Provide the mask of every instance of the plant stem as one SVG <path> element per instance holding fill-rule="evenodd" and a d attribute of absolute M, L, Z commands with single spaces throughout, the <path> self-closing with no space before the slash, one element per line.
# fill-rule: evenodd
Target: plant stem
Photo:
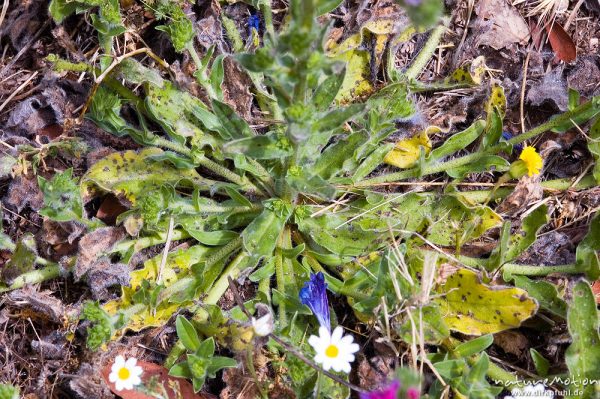
<path fill-rule="evenodd" d="M 264 193 L 257 187 L 246 178 L 239 175 L 231 171 L 225 167 L 217 163 L 206 157 L 203 157 L 198 160 L 198 163 L 208 169 L 222 177 L 238 185 L 244 189 L 249 191 L 253 191 L 260 195 L 264 195 Z"/>
<path fill-rule="evenodd" d="M 522 143 L 556 127 L 575 118 L 581 114 L 585 114 L 593 108 L 597 106 L 595 103 L 600 101 L 600 96 L 596 96 L 585 103 L 580 105 L 572 110 L 565 112 L 530 130 L 519 135 L 513 137 L 506 142 L 514 145 L 517 144 Z M 498 145 L 491 148 L 499 147 Z"/>
<path fill-rule="evenodd" d="M 284 259 L 280 245 L 281 245 L 281 236 L 280 236 L 277 248 L 275 250 L 275 269 L 277 288 L 280 292 L 284 293 L 285 292 L 284 264 L 283 266 Z M 278 311 L 280 328 L 284 328 L 287 324 L 286 308 L 285 304 L 282 300 L 278 307 Z"/>
<path fill-rule="evenodd" d="M 574 274 L 583 273 L 580 267 L 576 264 L 572 264 L 549 266 L 526 265 L 507 263 L 502 266 L 502 271 L 511 275 L 541 276 L 546 276 L 553 273 L 557 273 Z"/>
<path fill-rule="evenodd" d="M 204 304 L 216 304 L 221 297 L 225 292 L 229 286 L 229 278 L 236 279 L 241 270 L 241 266 L 245 265 L 250 256 L 245 251 L 241 251 L 228 266 L 211 288 L 203 301 Z"/>
<path fill-rule="evenodd" d="M 427 65 L 432 56 L 436 49 L 447 27 L 443 24 L 438 26 L 433 30 L 423 48 L 419 53 L 409 68 L 406 70 L 405 75 L 409 80 L 416 79 Z"/>
<path fill-rule="evenodd" d="M 185 155 L 195 160 L 200 165 L 229 181 L 239 185 L 244 189 L 250 191 L 254 191 L 258 194 L 264 195 L 263 191 L 261 190 L 246 178 L 241 176 L 212 160 L 204 156 L 199 157 L 196 159 L 193 155 L 191 150 L 185 146 L 170 140 L 158 136 L 153 141 L 154 145 L 168 149 Z"/>
<path fill-rule="evenodd" d="M 231 42 L 233 49 L 234 53 L 238 53 L 244 50 L 244 45 L 243 40 L 233 20 L 229 18 L 222 13 L 221 16 L 221 21 L 227 35 Z"/>
<path fill-rule="evenodd" d="M 218 99 L 217 94 L 212 86 L 206 73 L 206 69 L 208 65 L 203 65 L 201 60 L 193 44 L 193 41 L 190 41 L 186 47 L 192 58 L 195 64 L 197 69 L 196 78 L 197 81 L 208 94 L 209 98 L 213 99 Z"/>
<path fill-rule="evenodd" d="M 253 212 L 262 210 L 263 208 L 262 204 L 256 203 L 251 206 L 230 206 L 210 205 L 206 205 L 200 204 L 197 211 L 205 213 L 234 213 Z"/>
<path fill-rule="evenodd" d="M 573 185 L 573 178 L 568 178 L 558 179 L 541 182 L 540 185 L 544 191 L 554 192 L 557 191 L 564 191 L 569 189 L 578 190 L 584 190 L 597 186 L 596 181 L 592 175 L 588 175 L 581 179 L 577 184 Z M 488 198 L 490 194 L 490 190 L 475 190 L 473 191 L 462 191 L 460 194 L 471 201 L 481 203 L 485 202 Z M 493 195 L 492 199 L 504 198 L 514 191 L 514 187 L 499 187 Z"/>
<path fill-rule="evenodd" d="M 240 236 L 232 240 L 228 243 L 222 247 L 216 252 L 208 258 L 206 260 L 205 265 L 205 269 L 209 268 L 218 262 L 225 257 L 233 252 L 241 246 L 243 242 L 243 238 Z"/>
<path fill-rule="evenodd" d="M 192 151 L 184 145 L 178 143 L 159 136 L 156 136 L 153 140 L 154 145 L 171 150 L 192 158 Z"/>
<path fill-rule="evenodd" d="M 0 285 L 0 293 L 2 293 L 22 288 L 26 285 L 31 284 L 35 284 L 39 283 L 56 278 L 60 276 L 60 267 L 58 264 L 52 263 L 45 261 L 48 265 L 43 268 L 31 271 L 23 274 L 18 277 L 9 285 Z"/>
<path fill-rule="evenodd" d="M 127 252 L 132 246 L 137 251 L 153 246 L 162 244 L 166 242 L 167 232 L 162 232 L 164 233 L 159 233 L 158 237 L 154 236 L 146 237 L 141 238 L 132 240 L 122 241 L 115 245 L 115 247 L 109 253 L 120 253 Z M 172 233 L 172 240 L 177 241 L 182 239 L 189 238 L 189 234 L 183 230 L 179 230 L 175 229 Z"/>
<path fill-rule="evenodd" d="M 275 39 L 275 33 L 273 24 L 271 0 L 267 0 L 265 1 L 259 2 L 260 8 L 261 13 L 262 11 L 265 27 L 266 32 L 270 35 L 271 39 Z"/>

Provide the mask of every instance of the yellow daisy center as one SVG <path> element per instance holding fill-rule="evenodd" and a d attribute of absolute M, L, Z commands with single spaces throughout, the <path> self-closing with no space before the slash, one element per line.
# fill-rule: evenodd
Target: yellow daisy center
<path fill-rule="evenodd" d="M 541 169 L 543 165 L 543 161 L 540 155 L 537 153 L 535 148 L 530 146 L 525 146 L 522 151 L 519 158 L 524 162 L 527 168 L 529 177 L 535 174 L 539 174 Z"/>
<path fill-rule="evenodd" d="M 130 376 L 130 372 L 128 368 L 124 367 L 118 371 L 118 378 L 122 380 L 127 380 Z"/>
<path fill-rule="evenodd" d="M 339 351 L 338 347 L 332 344 L 328 346 L 325 351 L 325 355 L 331 358 L 335 358 L 338 356 L 339 352 Z"/>

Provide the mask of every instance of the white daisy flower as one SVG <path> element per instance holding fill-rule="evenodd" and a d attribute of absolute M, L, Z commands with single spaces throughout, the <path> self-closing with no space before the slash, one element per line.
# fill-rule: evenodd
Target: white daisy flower
<path fill-rule="evenodd" d="M 141 382 L 140 376 L 143 372 L 142 367 L 136 365 L 138 359 L 134 358 L 130 358 L 125 360 L 123 356 L 118 355 L 115 360 L 111 368 L 111 372 L 109 375 L 109 381 L 115 384 L 115 388 L 117 391 L 126 390 L 131 390 L 135 385 L 139 385 Z"/>
<path fill-rule="evenodd" d="M 546 390 L 544 384 L 539 383 L 535 385 L 526 385 L 523 389 L 519 388 L 514 388 L 511 392 L 511 396 L 505 396 L 505 399 L 548 399 L 554 397 L 554 392 L 550 390 Z"/>
<path fill-rule="evenodd" d="M 349 335 L 343 336 L 343 330 L 341 326 L 337 326 L 331 334 L 326 327 L 322 326 L 319 329 L 319 336 L 310 335 L 308 342 L 315 350 L 316 354 L 314 358 L 315 362 L 320 363 L 325 371 L 332 369 L 337 372 L 342 371 L 348 374 L 351 370 L 350 364 L 355 358 L 354 353 L 359 350 L 359 345 L 353 342 L 353 336 Z"/>

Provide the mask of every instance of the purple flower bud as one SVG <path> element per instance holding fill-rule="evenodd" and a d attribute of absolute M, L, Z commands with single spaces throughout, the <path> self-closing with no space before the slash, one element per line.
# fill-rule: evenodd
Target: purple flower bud
<path fill-rule="evenodd" d="M 307 305 L 311 310 L 317 319 L 320 325 L 326 328 L 331 333 L 330 319 L 330 315 L 326 290 L 327 286 L 322 272 L 319 273 L 310 275 L 310 280 L 306 282 L 300 291 L 299 296 L 301 303 Z"/>
<path fill-rule="evenodd" d="M 400 387 L 400 382 L 397 380 L 393 380 L 390 384 L 381 390 L 364 393 L 360 393 L 360 399 L 397 399 L 398 392 Z"/>

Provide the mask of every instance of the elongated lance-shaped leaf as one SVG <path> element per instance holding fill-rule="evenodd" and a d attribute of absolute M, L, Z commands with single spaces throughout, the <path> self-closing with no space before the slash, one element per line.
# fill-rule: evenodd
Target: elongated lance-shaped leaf
<path fill-rule="evenodd" d="M 279 236 L 291 214 L 291 206 L 280 200 L 276 200 L 267 202 L 261 214 L 248 225 L 242 234 L 244 248 L 250 254 L 257 257 L 270 256 L 275 248 Z"/>
<path fill-rule="evenodd" d="M 600 381 L 600 342 L 598 313 L 595 298 L 590 286 L 586 281 L 580 281 L 573 287 L 573 299 L 569 307 L 567 319 L 569 331 L 573 340 L 565 354 L 565 359 L 572 379 L 571 392 L 570 398 L 579 398 L 588 399 L 597 398 L 600 393 L 600 384 L 590 382 L 586 384 L 585 381 Z"/>
<path fill-rule="evenodd" d="M 587 276 L 589 280 L 594 281 L 600 277 L 600 261 L 598 255 L 598 251 L 600 251 L 600 212 L 598 212 L 591 221 L 589 230 L 587 235 L 579 244 L 576 250 L 576 261 L 579 271 Z"/>
<path fill-rule="evenodd" d="M 455 134 L 446 139 L 442 145 L 431 152 L 428 158 L 428 161 L 434 161 L 454 153 L 465 148 L 479 137 L 485 128 L 485 121 L 481 120 L 478 120 L 465 130 Z"/>

